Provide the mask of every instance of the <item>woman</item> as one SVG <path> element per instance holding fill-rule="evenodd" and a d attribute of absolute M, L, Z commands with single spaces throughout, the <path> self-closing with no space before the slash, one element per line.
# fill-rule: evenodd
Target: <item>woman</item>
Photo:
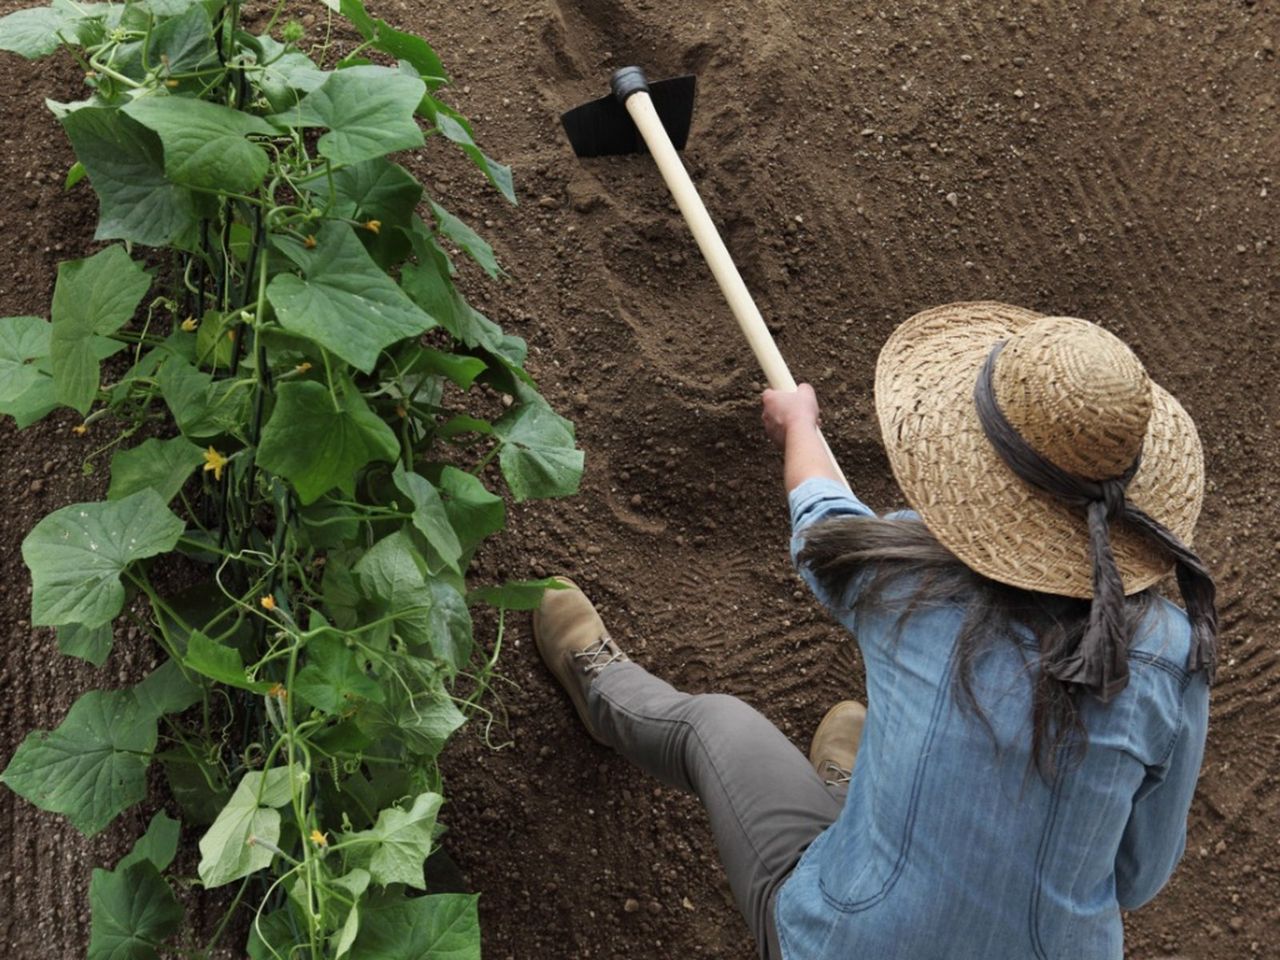
<path fill-rule="evenodd" d="M 1216 640 L 1213 582 L 1186 545 L 1202 504 L 1204 462 L 1194 424 L 1122 342 L 1094 325 L 991 302 L 938 307 L 911 318 L 888 340 L 877 367 L 876 406 L 890 463 L 913 512 L 879 519 L 838 482 L 823 451 L 813 390 L 764 394 L 765 431 L 783 449 L 798 568 L 817 596 L 854 634 L 866 663 L 868 710 L 849 701 L 832 709 L 817 730 L 808 761 L 767 720 L 735 698 L 681 694 L 628 660 L 578 589 L 549 591 L 533 624 L 539 648 L 593 735 L 662 780 L 696 792 L 705 804 L 733 892 L 765 958 L 889 960 L 1120 960 L 1123 954 L 1121 911 L 1141 907 L 1165 885 L 1185 847 L 1185 823 L 1203 753 Z M 1155 583 L 1174 571 L 1187 612 L 1153 593 Z"/>

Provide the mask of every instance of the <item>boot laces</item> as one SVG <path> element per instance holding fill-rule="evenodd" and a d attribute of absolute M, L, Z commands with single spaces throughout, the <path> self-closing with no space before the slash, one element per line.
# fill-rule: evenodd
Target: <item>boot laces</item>
<path fill-rule="evenodd" d="M 824 783 L 828 786 L 835 786 L 850 783 L 852 771 L 840 767 L 834 762 L 830 760 L 825 760 L 823 766 Z"/>
<path fill-rule="evenodd" d="M 615 662 L 627 661 L 629 658 L 612 644 L 611 637 L 606 633 L 601 636 L 599 640 L 583 650 L 572 652 L 575 660 L 583 661 L 582 668 L 585 672 L 596 675 L 607 666 Z"/>

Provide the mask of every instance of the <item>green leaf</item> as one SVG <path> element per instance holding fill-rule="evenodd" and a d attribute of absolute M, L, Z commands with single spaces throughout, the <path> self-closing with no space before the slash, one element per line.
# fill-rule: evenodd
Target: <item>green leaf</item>
<path fill-rule="evenodd" d="M 131 851 L 116 864 L 116 871 L 142 861 L 147 861 L 153 864 L 157 870 L 164 871 L 172 862 L 176 855 L 181 825 L 162 811 L 155 813 L 146 831 L 135 843 Z"/>
<path fill-rule="evenodd" d="M 423 535 L 445 564 L 456 572 L 461 573 L 458 563 L 462 549 L 450 522 L 444 503 L 439 493 L 431 483 L 419 474 L 406 471 L 401 464 L 397 464 L 393 477 L 396 488 L 407 497 L 413 505 L 412 522 Z"/>
<path fill-rule="evenodd" d="M 176 496 L 192 473 L 203 462 L 203 450 L 183 437 L 176 437 L 165 440 L 151 438 L 131 449 L 119 451 L 113 456 L 110 467 L 111 481 L 107 496 L 109 500 L 120 500 L 144 489 L 153 489 L 166 504 Z"/>
<path fill-rule="evenodd" d="M 264 693 L 272 687 L 271 683 L 253 681 L 248 676 L 239 650 L 218 643 L 197 630 L 189 634 L 187 650 L 182 662 L 189 668 L 204 676 L 224 684 L 257 693 Z"/>
<path fill-rule="evenodd" d="M 546 578 L 533 581 L 509 581 L 500 585 L 483 587 L 470 591 L 467 598 L 469 603 L 484 602 L 499 609 L 512 610 L 534 610 L 540 605 L 545 589 L 565 589 L 566 585 L 554 578 Z"/>
<path fill-rule="evenodd" d="M 373 828 L 354 835 L 351 840 L 372 844 L 368 867 L 369 873 L 374 881 L 384 886 L 394 883 L 401 883 L 416 889 L 425 889 L 424 863 L 431 850 L 436 818 L 444 798 L 437 793 L 425 793 L 416 797 L 409 811 L 394 806 L 381 811 Z"/>
<path fill-rule="evenodd" d="M 360 516 L 350 508 L 323 498 L 298 510 L 297 516 L 301 523 L 298 533 L 300 543 L 304 548 L 323 551 L 338 548 L 356 539 L 360 526 Z"/>
<path fill-rule="evenodd" d="M 230 228 L 229 248 L 236 261 L 243 264 L 248 260 L 248 255 L 255 241 L 255 232 L 245 223 L 238 221 L 233 221 Z M 206 311 L 206 317 L 212 314 L 217 317 L 225 323 L 225 317 L 217 311 Z M 197 356 L 210 352 L 206 349 L 202 351 L 198 345 L 197 350 Z"/>
<path fill-rule="evenodd" d="M 349 165 L 397 151 L 423 145 L 423 136 L 414 119 L 414 113 L 425 92 L 425 84 L 419 79 L 380 66 L 356 66 L 331 74 L 322 85 L 304 97 L 295 108 L 273 116 L 273 121 L 283 126 L 329 128 L 317 141 L 318 153 L 336 163 Z"/>
<path fill-rule="evenodd" d="M 180 656 L 185 655 L 191 634 L 198 631 L 208 636 L 214 633 L 218 634 L 220 642 L 232 644 L 243 649 L 254 640 L 256 615 L 239 608 L 228 610 L 228 601 L 215 578 L 191 581 L 183 590 L 165 596 L 165 609 L 158 612 L 158 618 L 167 636 Z"/>
<path fill-rule="evenodd" d="M 376 681 L 365 673 L 354 650 L 348 648 L 342 637 L 335 632 L 326 631 L 309 640 L 306 647 L 308 662 L 295 676 L 293 690 L 303 700 L 324 712 L 336 715 L 343 713 L 362 699 L 380 703 L 384 698 L 383 691 Z"/>
<path fill-rule="evenodd" d="M 55 51 L 64 42 L 58 37 L 59 31 L 65 31 L 69 39 L 75 36 L 70 29 L 71 21 L 61 10 L 46 6 L 19 10 L 0 19 L 0 50 L 14 52 L 30 60 L 45 56 Z"/>
<path fill-rule="evenodd" d="M 497 277 L 503 273 L 497 261 L 491 246 L 466 224 L 437 203 L 432 200 L 431 207 L 435 215 L 440 232 L 465 252 L 492 277 Z"/>
<path fill-rule="evenodd" d="M 438 428 L 437 435 L 441 440 L 450 440 L 467 433 L 476 433 L 483 436 L 493 435 L 493 427 L 488 421 L 464 415 L 458 415 L 451 418 Z"/>
<path fill-rule="evenodd" d="M 180 338 L 185 338 L 186 334 L 176 332 L 170 334 L 158 347 L 145 351 L 115 382 L 108 396 L 107 405 L 115 406 L 125 401 L 135 387 L 147 387 L 155 377 L 160 362 L 169 356 Z M 123 350 L 128 346 L 122 342 L 113 344 Z M 106 343 L 114 343 L 104 338 L 98 338 Z M 147 384 L 138 383 L 142 380 L 147 380 Z"/>
<path fill-rule="evenodd" d="M 202 757 L 193 757 L 184 747 L 158 753 L 155 757 L 162 765 L 169 790 L 181 809 L 185 821 L 191 825 L 206 826 L 212 823 L 229 798 L 231 791 L 225 780 L 220 767 L 205 768 Z"/>
<path fill-rule="evenodd" d="M 422 186 L 404 167 L 380 157 L 337 170 L 332 177 L 336 202 L 329 215 L 363 221 L 375 219 L 381 222 L 383 231 L 392 226 L 407 226 L 422 196 Z M 316 193 L 317 199 L 327 199 L 328 185 L 326 178 L 321 176 L 310 182 L 310 186 Z"/>
<path fill-rule="evenodd" d="M 262 182 L 270 163 L 266 151 L 244 138 L 253 135 L 272 137 L 276 129 L 264 120 L 243 111 L 192 97 L 150 96 L 134 100 L 122 110 L 157 135 L 163 146 L 165 170 L 169 181 L 203 189 L 250 193 Z"/>
<path fill-rule="evenodd" d="M 476 895 L 436 894 L 395 902 L 391 905 L 365 911 L 361 931 L 354 948 L 354 955 L 366 960 L 481 960 L 481 944 Z"/>
<path fill-rule="evenodd" d="M 141 708 L 136 697 L 128 689 L 108 692 L 92 690 L 77 700 L 56 730 L 31 732 L 15 752 L 0 780 L 39 808 L 64 815 L 87 837 L 96 834 L 124 810 L 146 798 L 146 770 L 157 736 L 155 719 Z"/>
<path fill-rule="evenodd" d="M 144 712 L 153 717 L 158 718 L 164 715 L 180 713 L 202 699 L 202 691 L 186 677 L 178 663 L 171 659 L 165 661 L 141 682 L 134 687 L 134 694 Z"/>
<path fill-rule="evenodd" d="M 55 629 L 60 653 L 82 659 L 100 668 L 106 660 L 113 644 L 113 630 L 111 622 L 107 622 L 98 626 L 89 628 L 76 624 L 62 624 Z"/>
<path fill-rule="evenodd" d="M 583 469 L 584 458 L 581 450 L 576 449 L 573 424 L 554 412 L 545 403 L 533 402 L 520 405 L 494 423 L 494 432 L 503 442 L 499 458 L 503 474 L 517 501 L 533 498 L 566 496 L 577 492 Z"/>
<path fill-rule="evenodd" d="M 164 75 L 188 74 L 216 66 L 218 62 L 217 49 L 213 40 L 213 24 L 205 4 L 197 1 L 186 3 L 184 10 L 178 11 L 179 3 L 169 3 L 173 18 L 160 23 L 152 33 L 150 43 L 150 61 L 155 64 L 164 64 Z M 205 77 L 179 80 L 180 87 L 199 91 L 206 81 Z M 152 0 L 152 7 L 162 0 Z"/>
<path fill-rule="evenodd" d="M 171 17 L 180 15 L 186 12 L 194 6 L 202 4 L 205 0 L 143 0 L 139 5 L 159 17 Z"/>
<path fill-rule="evenodd" d="M 32 424 L 48 415 L 58 408 L 58 402 L 54 394 L 52 377 L 41 377 L 40 380 L 18 398 L 7 403 L 0 402 L 0 413 L 12 417 L 19 430 L 24 430 Z"/>
<path fill-rule="evenodd" d="M 334 946 L 336 960 L 346 954 L 354 942 L 359 929 L 359 904 L 371 880 L 370 873 L 357 867 L 333 882 L 348 892 L 353 903 Z"/>
<path fill-rule="evenodd" d="M 506 524 L 504 500 L 489 491 L 478 477 L 452 466 L 445 466 L 441 473 L 438 486 L 444 500 L 446 512 L 465 552 L 470 551 L 487 537 L 504 529 Z"/>
<path fill-rule="evenodd" d="M 417 348 L 406 367 L 400 370 L 401 374 L 410 377 L 421 374 L 443 376 L 464 390 L 468 390 L 479 375 L 485 371 L 487 364 L 482 360 L 476 357 L 454 354 L 427 347 Z"/>
<path fill-rule="evenodd" d="M 399 635 L 408 643 L 426 646 L 430 643 L 431 622 L 429 613 L 433 599 L 423 577 L 422 562 L 407 532 L 398 531 L 375 544 L 353 567 L 362 595 L 377 603 L 377 619 L 390 616 L 395 618 L 395 623 L 376 629 L 375 636 Z"/>
<path fill-rule="evenodd" d="M 70 191 L 83 179 L 87 172 L 82 162 L 76 160 L 69 168 L 64 181 L 64 191 Z"/>
<path fill-rule="evenodd" d="M 225 807 L 199 842 L 201 859 L 198 870 L 201 881 L 208 889 L 237 880 L 269 865 L 275 855 L 258 840 L 274 846 L 279 842 L 281 817 L 275 808 L 285 805 L 291 798 L 289 768 L 277 767 L 265 772 L 247 772 Z"/>
<path fill-rule="evenodd" d="M 161 945 L 178 930 L 183 917 L 183 909 L 153 862 L 143 860 L 110 871 L 94 869 L 90 885 L 91 931 L 87 960 L 157 960 Z"/>
<path fill-rule="evenodd" d="M 393 432 L 368 406 L 363 397 L 354 389 L 345 390 L 339 398 L 340 409 L 336 410 L 330 392 L 321 383 L 292 381 L 280 385 L 275 408 L 263 431 L 257 461 L 264 468 L 288 480 L 294 485 L 303 504 L 310 504 L 335 487 L 349 494 L 353 493 L 358 471 L 372 460 L 395 461 L 399 454 L 399 444 Z"/>
<path fill-rule="evenodd" d="M 0 403 L 11 402 L 18 399 L 43 377 L 32 361 L 46 357 L 50 348 L 50 324 L 42 318 L 23 316 L 0 319 Z"/>
<path fill-rule="evenodd" d="M 448 79 L 438 55 L 421 37 L 395 30 L 383 20 L 371 18 L 360 0 L 324 0 L 327 6 L 343 15 L 356 27 L 362 38 L 374 48 L 410 64 L 427 83 L 429 88 L 433 89 Z"/>
<path fill-rule="evenodd" d="M 228 370 L 234 353 L 236 334 L 244 335 L 247 328 L 241 327 L 239 310 L 228 314 L 210 309 L 201 317 L 196 333 L 195 359 L 198 365 L 214 370 Z M 245 228 L 246 237 L 243 248 L 246 252 L 252 240 L 250 232 Z M 244 226 L 236 223 L 232 228 L 232 237 L 236 235 L 236 226 Z M 231 243 L 234 253 L 235 245 L 234 238 Z"/>
<path fill-rule="evenodd" d="M 372 371 L 382 350 L 397 341 L 417 335 L 436 325 L 434 319 L 422 311 L 372 260 L 349 225 L 330 222 L 319 230 L 315 251 L 294 251 L 304 264 L 303 277 L 280 273 L 272 279 L 266 292 L 284 329 L 311 339 L 366 373 Z"/>
<path fill-rule="evenodd" d="M 387 705 L 367 704 L 358 715 L 358 722 L 363 730 L 376 739 L 391 736 L 402 742 L 406 750 L 422 758 L 431 759 L 436 757 L 453 734 L 466 723 L 466 718 L 455 705 L 441 685 L 437 684 L 433 693 L 421 694 L 411 700 L 407 696 Z"/>
<path fill-rule="evenodd" d="M 332 552 L 327 558 L 321 588 L 324 606 L 336 624 L 345 629 L 353 629 L 360 623 L 357 609 L 361 600 L 361 592 L 356 583 L 355 576 L 349 564 L 355 558 L 360 556 L 359 551 L 346 550 Z"/>
<path fill-rule="evenodd" d="M 266 63 L 257 81 L 273 111 L 282 112 L 296 104 L 298 93 L 308 93 L 323 85 L 330 72 L 320 69 L 307 55 L 295 50 L 286 50 L 283 44 L 266 35 L 262 35 L 256 38 L 263 49 L 264 57 L 260 62 Z"/>
<path fill-rule="evenodd" d="M 232 431 L 239 423 L 246 403 L 247 391 L 236 389 L 234 381 L 229 379 L 216 380 L 209 374 L 199 370 L 180 356 L 171 353 L 160 365 L 157 376 L 158 386 L 181 431 L 189 437 L 206 438 Z"/>
<path fill-rule="evenodd" d="M 291 949 L 297 942 L 296 930 L 305 922 L 288 903 L 285 907 L 255 918 L 251 924 L 246 950 L 251 960 L 287 960 Z"/>
<path fill-rule="evenodd" d="M 195 198 L 187 188 L 169 182 L 165 175 L 162 144 L 155 134 L 115 108 L 82 107 L 60 119 L 79 160 L 83 163 L 101 203 L 96 240 L 121 239 L 155 247 L 173 245 L 185 250 L 195 250 L 199 215 Z"/>
<path fill-rule="evenodd" d="M 453 108 L 431 96 L 423 98 L 420 109 L 432 122 L 443 136 L 457 145 L 471 161 L 503 195 L 511 204 L 516 202 L 511 168 L 488 157 L 477 145 L 465 117 Z"/>
<path fill-rule="evenodd" d="M 471 347 L 481 348 L 518 363 L 523 361 L 524 343 L 520 338 L 506 335 L 498 325 L 470 306 L 458 292 L 451 279 L 453 269 L 448 256 L 423 222 L 414 216 L 410 234 L 419 263 L 405 265 L 402 273 L 401 285 L 411 297 L 456 339 Z"/>
<path fill-rule="evenodd" d="M 109 336 L 128 323 L 152 284 L 150 278 L 142 267 L 134 262 L 121 246 L 113 245 L 88 258 L 60 263 L 52 303 L 52 326 L 49 350 L 58 401 L 86 414 L 98 392 L 100 367 L 92 336 Z"/>
<path fill-rule="evenodd" d="M 334 944 L 335 960 L 347 954 L 354 942 L 359 931 L 359 902 L 357 898 L 349 911 L 345 921 Z"/>
<path fill-rule="evenodd" d="M 466 599 L 457 589 L 440 579 L 432 579 L 428 583 L 432 603 L 429 615 L 430 626 L 429 633 L 431 648 L 436 657 L 448 664 L 455 672 L 462 669 L 470 659 L 474 648 L 473 625 Z"/>
<path fill-rule="evenodd" d="M 125 592 L 119 578 L 131 562 L 172 550 L 184 530 L 184 523 L 170 511 L 155 490 L 144 490 L 118 501 L 70 505 L 44 517 L 24 540 L 22 547 L 23 558 L 33 575 L 32 624 L 46 626 L 74 623 L 92 627 L 111 621 L 123 607 Z"/>

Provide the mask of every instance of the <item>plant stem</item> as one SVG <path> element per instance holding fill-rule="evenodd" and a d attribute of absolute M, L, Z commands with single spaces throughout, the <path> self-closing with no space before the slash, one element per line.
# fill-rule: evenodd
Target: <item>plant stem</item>
<path fill-rule="evenodd" d="M 285 0 L 281 0 L 276 5 L 272 15 L 268 22 L 262 31 L 264 35 L 269 35 L 272 29 L 273 29 L 285 7 Z"/>
<path fill-rule="evenodd" d="M 335 413 L 341 414 L 342 409 L 338 399 L 334 383 L 329 352 L 322 347 L 321 352 L 324 364 L 326 376 L 326 381 Z"/>
<path fill-rule="evenodd" d="M 316 925 L 316 920 L 320 915 L 317 886 L 316 867 L 308 834 L 309 818 L 298 786 L 299 780 L 293 773 L 297 762 L 295 751 L 297 747 L 292 704 L 286 700 L 281 705 L 285 728 L 286 752 L 286 762 L 290 775 L 291 804 L 301 841 L 304 875 L 306 883 L 308 935 L 313 959 L 320 956 Z M 285 683 L 286 690 L 293 690 L 298 654 L 301 645 L 295 636 L 290 654 Z M 308 763 L 303 767 L 309 781 L 311 772 Z"/>
<path fill-rule="evenodd" d="M 212 936 L 203 949 L 202 953 L 206 955 L 210 954 L 221 938 L 243 897 L 252 876 L 246 876 L 242 881 L 233 900 Z"/>

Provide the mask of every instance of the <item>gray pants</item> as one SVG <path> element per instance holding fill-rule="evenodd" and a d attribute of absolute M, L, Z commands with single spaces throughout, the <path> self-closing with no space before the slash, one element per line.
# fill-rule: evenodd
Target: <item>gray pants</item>
<path fill-rule="evenodd" d="M 588 704 L 592 725 L 615 750 L 649 774 L 666 783 L 696 794 L 707 810 L 717 847 L 733 894 L 765 960 L 781 960 L 772 914 L 774 896 L 809 844 L 836 819 L 842 807 L 846 787 L 828 787 L 801 752 L 767 719 L 742 701 L 728 695 L 689 695 L 678 691 L 631 661 L 608 665 L 589 687 Z"/>

